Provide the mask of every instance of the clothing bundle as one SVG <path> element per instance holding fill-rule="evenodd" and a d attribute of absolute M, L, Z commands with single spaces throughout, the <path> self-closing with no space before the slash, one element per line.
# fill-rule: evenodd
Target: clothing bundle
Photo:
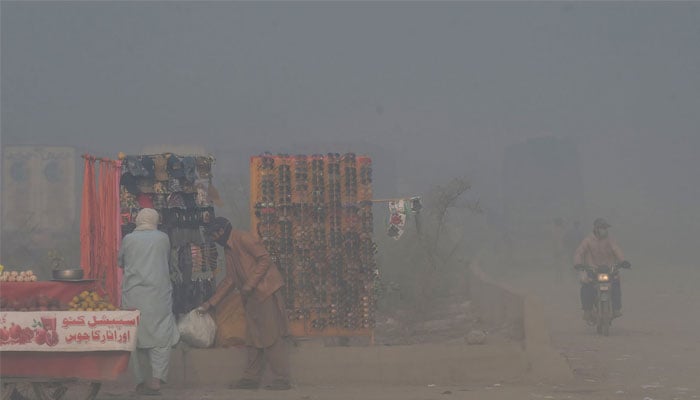
<path fill-rule="evenodd" d="M 169 153 L 153 155 L 130 155 L 123 158 L 120 185 L 120 200 L 122 236 L 129 233 L 135 229 L 135 217 L 142 208 L 154 208 L 160 215 L 158 229 L 168 234 L 170 241 L 171 249 L 169 262 L 170 274 L 173 287 L 173 313 L 178 314 L 187 313 L 209 298 L 214 293 L 218 254 L 215 244 L 206 240 L 201 230 L 215 218 L 215 211 L 209 195 L 213 177 L 212 172 L 213 156 L 181 156 Z"/>

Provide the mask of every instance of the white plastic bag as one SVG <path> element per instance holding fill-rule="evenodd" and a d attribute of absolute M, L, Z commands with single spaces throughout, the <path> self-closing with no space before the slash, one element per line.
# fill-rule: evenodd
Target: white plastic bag
<path fill-rule="evenodd" d="M 216 333 L 216 324 L 210 313 L 202 313 L 195 309 L 181 317 L 178 323 L 178 328 L 182 340 L 193 347 L 203 348 L 207 348 L 212 346 L 214 342 Z"/>

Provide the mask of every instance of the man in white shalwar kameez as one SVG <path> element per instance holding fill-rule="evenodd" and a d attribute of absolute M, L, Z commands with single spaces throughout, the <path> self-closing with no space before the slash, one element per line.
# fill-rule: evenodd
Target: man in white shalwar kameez
<path fill-rule="evenodd" d="M 136 351 L 131 354 L 130 367 L 137 384 L 136 390 L 138 394 L 155 395 L 160 394 L 160 387 L 167 379 L 171 349 L 179 340 L 179 334 L 172 308 L 172 285 L 170 281 L 168 259 L 170 251 L 170 244 L 168 236 L 157 229 L 159 215 L 154 209 L 146 208 L 140 211 L 135 219 L 136 227 L 134 231 L 124 237 L 119 255 L 119 265 L 124 269 L 122 289 L 122 307 L 126 309 L 138 309 L 141 315 L 138 327 Z M 147 353 L 151 366 L 152 376 L 147 383 L 139 361 L 138 353 Z"/>

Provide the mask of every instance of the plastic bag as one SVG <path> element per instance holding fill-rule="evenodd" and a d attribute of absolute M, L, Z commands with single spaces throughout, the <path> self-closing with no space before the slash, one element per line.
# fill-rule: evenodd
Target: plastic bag
<path fill-rule="evenodd" d="M 216 334 L 216 324 L 210 313 L 202 313 L 195 309 L 180 318 L 177 325 L 182 340 L 193 347 L 203 348 L 207 348 L 212 346 L 214 342 Z"/>

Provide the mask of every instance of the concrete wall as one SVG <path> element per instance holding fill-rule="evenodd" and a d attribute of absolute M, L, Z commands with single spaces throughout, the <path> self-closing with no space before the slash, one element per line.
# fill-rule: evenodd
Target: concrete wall
<path fill-rule="evenodd" d="M 569 366 L 564 357 L 552 347 L 548 328 L 538 300 L 532 296 L 520 293 L 504 284 L 495 282 L 482 271 L 478 262 L 473 262 L 469 267 L 469 288 L 471 300 L 477 308 L 480 316 L 488 325 L 500 327 L 508 327 L 513 336 L 522 340 L 522 345 L 529 363 L 529 379 L 558 382 L 573 379 L 573 375 Z"/>
<path fill-rule="evenodd" d="M 0 231 L 2 235 L 0 246 L 0 257 L 5 265 L 17 269 L 32 269 L 38 273 L 39 279 L 48 279 L 50 273 L 45 256 L 48 249 L 56 249 L 61 251 L 67 265 L 75 265 L 79 260 L 78 230 L 80 195 L 79 186 L 83 178 L 78 172 L 81 160 L 76 149 L 70 147 L 48 146 L 7 146 L 2 149 L 2 162 L 0 168 L 2 179 L 2 189 L 0 199 Z"/>
<path fill-rule="evenodd" d="M 77 174 L 78 156 L 75 149 L 70 147 L 40 146 L 8 146 L 3 149 L 2 162 L 2 230 L 8 233 L 19 231 L 54 232 L 64 232 L 71 228 L 77 217 L 78 202 L 77 189 L 79 181 Z"/>

